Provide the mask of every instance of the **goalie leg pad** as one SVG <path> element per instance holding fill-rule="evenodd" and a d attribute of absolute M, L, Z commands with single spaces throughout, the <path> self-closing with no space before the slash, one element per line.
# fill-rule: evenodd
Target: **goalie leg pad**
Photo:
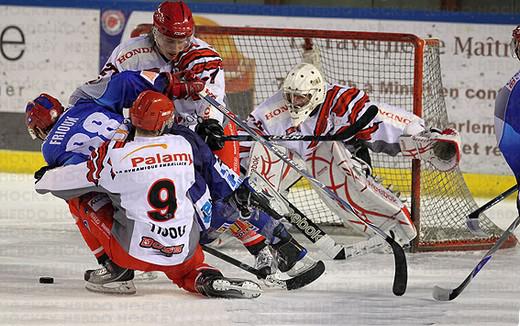
<path fill-rule="evenodd" d="M 370 169 L 351 155 L 341 142 L 330 142 L 319 145 L 315 152 L 307 161 L 308 168 L 318 180 L 324 184 L 341 198 L 349 203 L 359 216 L 379 227 L 384 231 L 395 229 L 394 233 L 398 234 L 403 241 L 411 241 L 417 234 L 407 209 L 395 194 L 374 180 L 370 174 Z M 324 196 L 320 196 L 325 202 L 343 221 L 354 229 L 369 236 L 374 233 L 357 218 L 342 208 L 333 200 Z"/>

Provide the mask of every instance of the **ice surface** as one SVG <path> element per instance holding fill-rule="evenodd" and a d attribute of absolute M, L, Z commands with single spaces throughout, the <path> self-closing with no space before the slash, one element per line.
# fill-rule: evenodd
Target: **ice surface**
<path fill-rule="evenodd" d="M 393 264 L 392 254 L 370 254 L 344 262 L 326 261 L 327 272 L 318 281 L 303 289 L 291 292 L 268 288 L 258 300 L 245 300 L 208 299 L 187 293 L 173 285 L 162 275 L 155 281 L 136 283 L 137 294 L 133 296 L 101 295 L 84 290 L 83 270 L 98 266 L 80 237 L 64 202 L 49 196 L 39 196 L 33 190 L 33 180 L 29 175 L 0 174 L 0 325 L 11 325 L 201 325 L 205 322 L 212 326 L 221 325 L 519 325 L 520 293 L 520 248 L 499 251 L 460 296 L 453 302 L 437 302 L 432 299 L 432 286 L 455 287 L 465 278 L 485 252 L 432 253 L 408 254 L 409 282 L 407 293 L 402 297 L 392 296 Z M 508 226 L 517 215 L 513 200 L 495 205 L 488 215 L 502 227 Z M 209 255 L 208 261 L 221 269 L 228 276 L 253 277 L 248 274 Z M 239 246 L 230 246 L 225 252 L 252 265 L 253 261 Z M 53 276 L 55 284 L 38 284 L 39 276 Z M 309 245 L 312 254 L 320 254 Z M 340 242 L 350 239 L 339 237 Z"/>

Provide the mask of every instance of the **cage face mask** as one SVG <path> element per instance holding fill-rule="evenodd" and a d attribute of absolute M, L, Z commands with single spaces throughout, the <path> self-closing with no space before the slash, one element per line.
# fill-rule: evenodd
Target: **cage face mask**
<path fill-rule="evenodd" d="M 306 63 L 302 63 L 293 68 L 288 74 L 283 83 L 282 87 L 284 98 L 292 120 L 292 125 L 296 127 L 303 122 L 318 105 L 322 104 L 325 98 L 325 82 L 323 76 L 315 66 Z"/>

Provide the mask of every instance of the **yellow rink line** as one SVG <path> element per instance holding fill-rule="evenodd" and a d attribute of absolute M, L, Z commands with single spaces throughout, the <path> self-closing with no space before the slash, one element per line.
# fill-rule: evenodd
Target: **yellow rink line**
<path fill-rule="evenodd" d="M 42 166 L 46 165 L 44 158 L 40 152 L 22 151 L 0 150 L 0 172 L 23 173 L 27 173 L 31 174 L 38 170 Z"/>
<path fill-rule="evenodd" d="M 468 173 L 464 175 L 465 181 L 474 197 L 494 197 L 506 190 L 516 183 L 514 176 L 508 176 L 485 174 L 472 174 Z M 0 150 L 0 172 L 23 173 L 27 173 L 31 174 L 38 170 L 42 166 L 46 165 L 42 155 L 38 152 L 22 151 Z"/>

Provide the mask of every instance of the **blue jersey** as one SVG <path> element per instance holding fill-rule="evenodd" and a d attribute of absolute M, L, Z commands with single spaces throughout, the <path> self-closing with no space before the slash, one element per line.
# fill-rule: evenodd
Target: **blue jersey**
<path fill-rule="evenodd" d="M 520 180 L 520 70 L 509 81 L 498 93 L 495 103 L 495 128 L 498 145 L 506 161 L 511 168 L 517 180 Z"/>
<path fill-rule="evenodd" d="M 77 105 L 64 112 L 60 118 L 49 133 L 42 146 L 42 153 L 48 165 L 52 167 L 81 163 L 88 159 L 92 150 L 97 148 L 106 141 L 111 139 L 123 120 L 122 113 L 113 112 L 92 102 L 85 102 Z"/>
<path fill-rule="evenodd" d="M 65 111 L 53 127 L 42 145 L 42 153 L 48 165 L 54 167 L 83 162 L 87 160 L 91 152 L 106 141 L 111 139 L 123 120 L 123 108 L 129 108 L 141 92 L 147 90 L 154 90 L 162 93 L 167 85 L 168 81 L 166 76 L 156 73 L 127 71 L 109 77 L 90 82 L 78 88 L 71 97 L 69 109 Z"/>

